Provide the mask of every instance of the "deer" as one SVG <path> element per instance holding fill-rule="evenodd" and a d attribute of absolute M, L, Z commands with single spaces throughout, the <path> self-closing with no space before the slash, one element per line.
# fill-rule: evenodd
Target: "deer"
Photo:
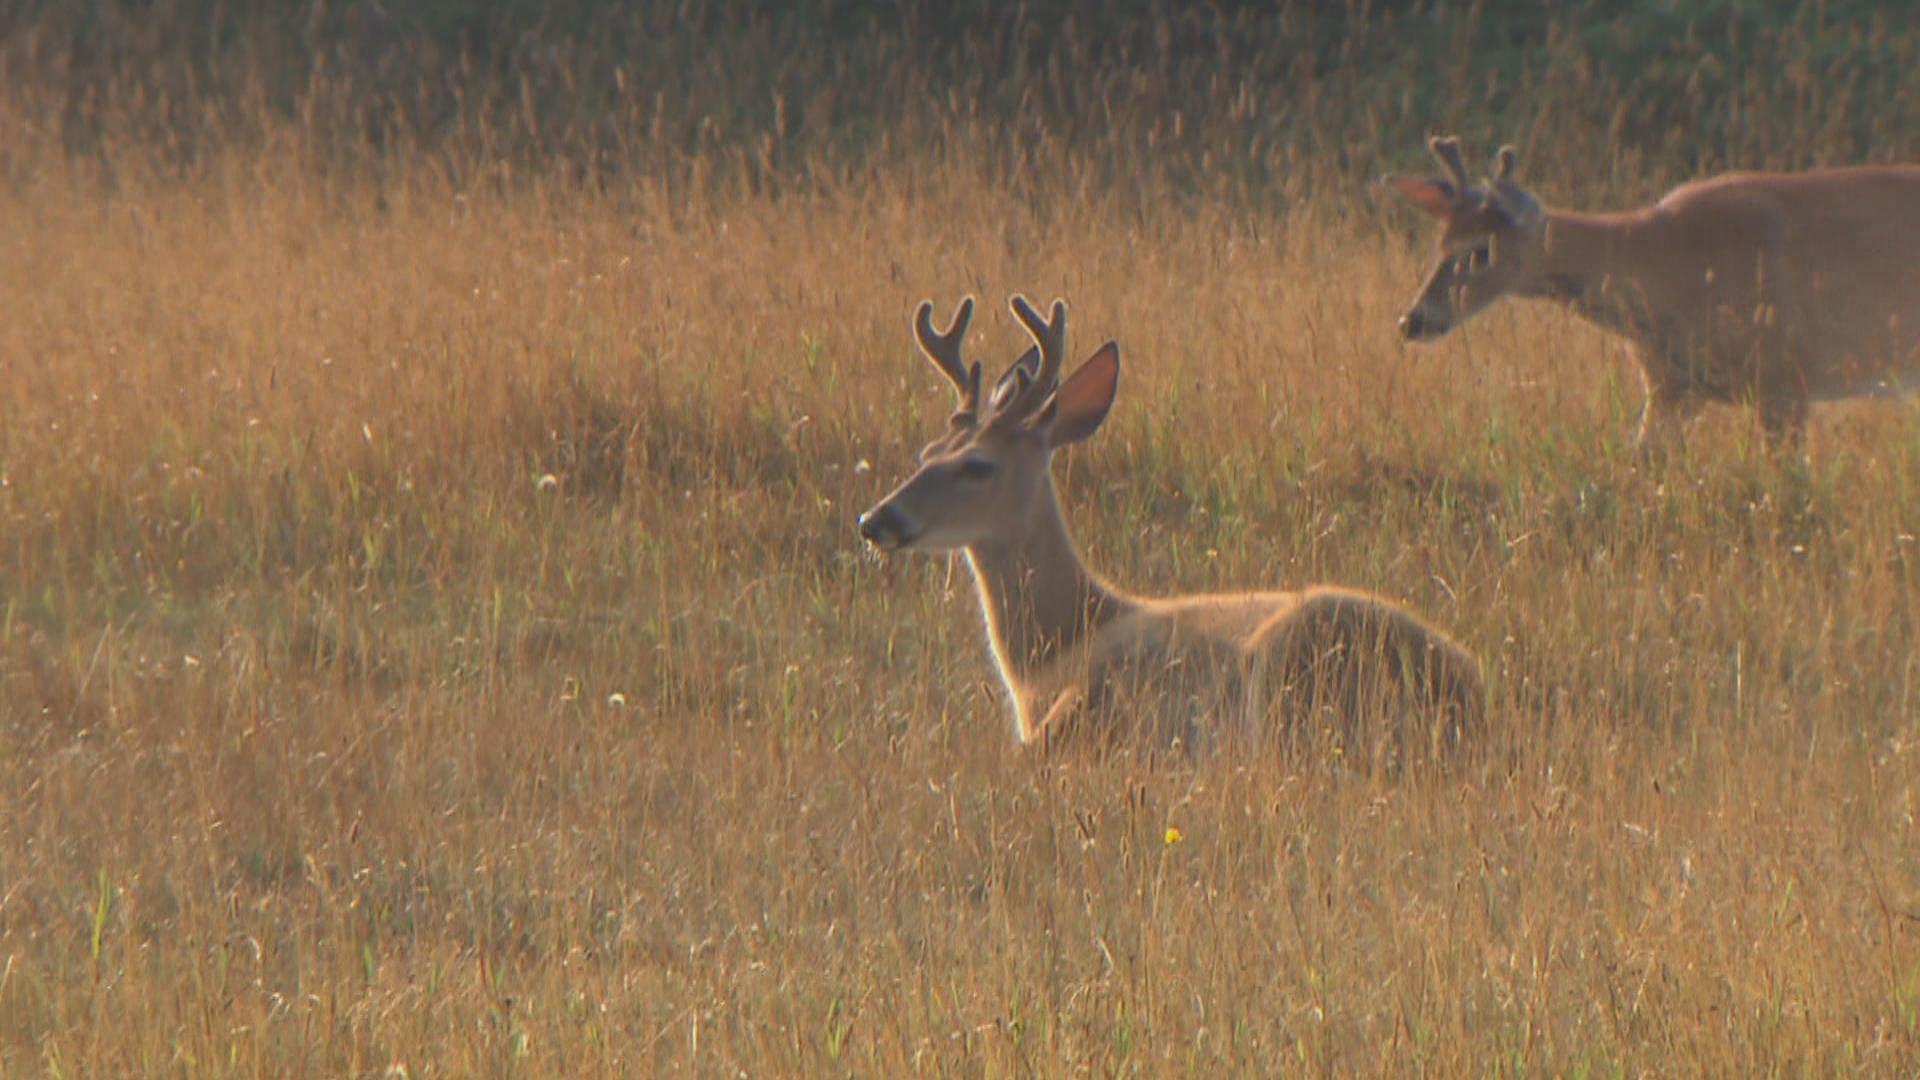
<path fill-rule="evenodd" d="M 1384 186 L 1442 223 L 1436 262 L 1397 327 L 1410 342 L 1435 340 L 1505 296 L 1548 299 L 1631 342 L 1644 385 L 1644 403 L 1630 433 L 1633 446 L 1658 453 L 1676 444 L 1707 404 L 1753 404 L 1768 444 L 1803 444 L 1811 404 L 1855 397 L 1906 393 L 1920 375 L 1920 166 L 1853 166 L 1794 173 L 1734 172 L 1683 184 L 1650 206 L 1618 212 L 1592 213 L 1550 209 L 1516 179 L 1517 150 L 1503 145 L 1483 183 L 1470 183 L 1458 139 L 1435 137 L 1428 142 L 1445 175 L 1382 177 Z"/>
<path fill-rule="evenodd" d="M 1006 693 L 1019 745 L 1053 751 L 1071 746 L 1126 747 L 1200 755 L 1231 742 L 1258 747 L 1273 730 L 1297 734 L 1315 717 L 1329 717 L 1336 748 L 1363 747 L 1378 760 L 1402 761 L 1457 745 L 1485 710 L 1479 665 L 1468 651 L 1413 612 L 1365 591 L 1322 585 L 1289 591 L 1142 598 L 1118 589 L 1085 566 L 1067 526 L 1049 468 L 1054 452 L 1089 438 L 1107 418 L 1117 392 L 1121 354 L 1110 340 L 1062 381 L 1067 307 L 1057 299 L 1044 317 L 1018 294 L 1008 304 L 1033 341 L 982 401 L 981 366 L 963 361 L 961 345 L 974 309 L 972 297 L 962 300 L 945 331 L 933 328 L 931 300 L 918 306 L 913 327 L 921 353 L 955 389 L 959 401 L 943 432 L 920 452 L 917 469 L 856 521 L 859 534 L 878 552 L 962 553 L 973 577 L 995 666 Z M 1392 739 L 1360 740 L 1384 729 Z"/>

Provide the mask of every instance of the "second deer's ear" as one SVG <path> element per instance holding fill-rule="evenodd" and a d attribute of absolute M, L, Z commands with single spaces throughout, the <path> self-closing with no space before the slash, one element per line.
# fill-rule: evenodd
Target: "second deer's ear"
<path fill-rule="evenodd" d="M 1107 416 L 1117 392 L 1119 357 L 1117 343 L 1110 341 L 1101 347 L 1056 391 L 1039 420 L 1047 426 L 1048 441 L 1052 447 L 1065 446 L 1085 439 L 1095 432 Z"/>
<path fill-rule="evenodd" d="M 1397 176 L 1381 177 L 1380 183 L 1392 190 L 1406 201 L 1435 217 L 1446 218 L 1451 215 L 1458 201 L 1458 193 L 1452 183 L 1440 178 Z"/>

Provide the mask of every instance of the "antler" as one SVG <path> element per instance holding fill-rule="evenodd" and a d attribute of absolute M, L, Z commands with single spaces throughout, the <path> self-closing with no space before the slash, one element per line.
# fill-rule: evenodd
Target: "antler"
<path fill-rule="evenodd" d="M 1511 177 L 1517 162 L 1517 149 L 1511 144 L 1499 148 L 1496 157 L 1496 168 L 1492 179 L 1497 183 L 1508 181 Z"/>
<path fill-rule="evenodd" d="M 1502 145 L 1495 155 L 1495 165 L 1486 196 L 1486 205 L 1501 214 L 1508 222 L 1516 224 L 1530 224 L 1539 220 L 1543 211 L 1537 199 L 1518 184 L 1514 178 L 1517 162 L 1517 149 L 1511 145 Z"/>
<path fill-rule="evenodd" d="M 1463 193 L 1469 188 L 1469 184 L 1460 142 L 1457 138 L 1436 136 L 1429 140 L 1429 149 L 1442 164 L 1455 188 L 1456 194 Z"/>
<path fill-rule="evenodd" d="M 1034 340 L 1038 351 L 1037 370 L 1027 367 L 1024 360 L 1015 364 L 1021 380 L 998 411 L 1000 415 L 1015 418 L 1027 416 L 1056 389 L 1065 351 L 1066 304 L 1056 298 L 1047 318 L 1043 318 L 1022 295 L 1016 295 L 1008 301 L 1012 310 Z"/>
<path fill-rule="evenodd" d="M 961 347 L 974 307 L 973 297 L 968 296 L 961 301 L 947 330 L 941 333 L 934 330 L 931 319 L 934 304 L 929 300 L 921 303 L 914 316 L 914 328 L 917 342 L 925 355 L 954 385 L 961 400 L 960 411 L 968 414 L 977 413 L 979 405 L 981 370 L 977 362 L 969 366 L 962 360 Z"/>

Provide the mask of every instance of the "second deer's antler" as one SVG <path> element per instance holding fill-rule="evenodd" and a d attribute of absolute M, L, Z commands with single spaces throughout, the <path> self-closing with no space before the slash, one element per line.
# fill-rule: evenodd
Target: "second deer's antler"
<path fill-rule="evenodd" d="M 1517 163 L 1517 149 L 1511 145 L 1502 145 L 1496 153 L 1496 169 L 1492 179 L 1497 183 L 1509 181 L 1512 177 Z"/>
<path fill-rule="evenodd" d="M 1469 183 L 1460 142 L 1457 138 L 1436 136 L 1429 140 L 1429 149 L 1442 165 L 1455 189 L 1456 198 L 1467 190 Z"/>

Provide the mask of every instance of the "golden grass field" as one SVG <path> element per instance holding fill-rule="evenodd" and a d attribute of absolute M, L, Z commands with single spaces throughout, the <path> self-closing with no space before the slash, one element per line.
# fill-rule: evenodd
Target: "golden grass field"
<path fill-rule="evenodd" d="M 0 219 L 0 1075 L 258 1076 L 1111 1074 L 1908 1075 L 1920 1069 L 1920 415 L 1897 401 L 1818 414 L 1806 462 L 1761 450 L 1748 412 L 1715 410 L 1674 459 L 1642 462 L 1624 442 L 1640 393 L 1624 347 L 1545 305 L 1506 304 L 1433 348 L 1401 345 L 1392 322 L 1421 275 L 1425 229 L 1356 181 L 1257 206 L 1139 183 L 1100 186 L 1062 153 L 1008 184 L 969 128 L 927 160 L 885 156 L 782 191 L 688 177 L 585 182 L 566 169 L 465 187 L 428 161 L 323 171 L 286 132 L 166 169 L 127 154 L 110 169 L 33 142 L 6 159 Z M 1321 760 L 1043 760 L 1015 747 L 963 566 L 866 554 L 851 526 L 945 419 L 949 393 L 910 345 L 913 304 L 983 298 L 970 350 L 994 368 L 1025 343 L 1002 306 L 1008 292 L 1070 300 L 1073 353 L 1121 341 L 1121 398 L 1101 435 L 1055 463 L 1071 522 L 1092 565 L 1142 593 L 1342 582 L 1406 601 L 1482 656 L 1494 704 L 1480 749 L 1452 768 L 1383 776 Z M 1378 148 L 1380 162 L 1419 164 L 1419 145 Z"/>

